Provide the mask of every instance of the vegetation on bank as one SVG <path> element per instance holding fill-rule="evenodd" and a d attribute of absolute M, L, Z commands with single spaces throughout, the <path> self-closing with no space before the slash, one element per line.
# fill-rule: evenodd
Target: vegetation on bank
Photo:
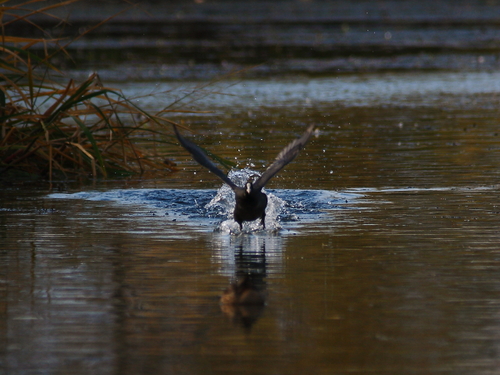
<path fill-rule="evenodd" d="M 10 179 L 25 175 L 54 179 L 87 176 L 92 178 L 163 172 L 175 170 L 175 165 L 167 160 L 160 152 L 162 144 L 169 143 L 170 136 L 163 134 L 164 129 L 171 135 L 170 121 L 162 117 L 168 109 L 152 115 L 135 105 L 119 91 L 102 84 L 97 73 L 90 75 L 84 82 L 78 83 L 70 79 L 54 81 L 53 76 L 61 76 L 61 72 L 50 63 L 55 54 L 67 54 L 65 47 L 70 41 L 51 38 L 25 38 L 6 34 L 6 26 L 13 22 L 26 22 L 34 25 L 29 16 L 40 13 L 50 16 L 50 12 L 54 7 L 65 6 L 80 0 L 71 0 L 46 6 L 44 0 L 33 0 L 22 3 L 5 0 L 1 1 L 0 13 L 2 22 L 0 50 L 0 179 Z M 45 48 L 32 48 L 41 45 Z"/>

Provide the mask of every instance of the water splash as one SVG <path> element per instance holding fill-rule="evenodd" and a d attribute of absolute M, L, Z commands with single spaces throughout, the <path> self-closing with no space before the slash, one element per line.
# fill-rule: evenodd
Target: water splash
<path fill-rule="evenodd" d="M 215 230 L 224 233 L 236 233 L 240 232 L 238 223 L 233 220 L 233 214 L 235 203 L 235 196 L 233 191 L 228 185 L 224 184 L 217 192 L 216 196 L 204 207 L 215 216 L 224 216 L 228 219 L 219 223 Z M 273 194 L 263 190 L 268 197 L 268 204 L 266 210 L 265 227 L 267 232 L 277 232 L 281 227 L 279 220 L 279 216 L 284 212 L 286 202 Z M 237 186 L 244 186 L 246 182 L 254 177 L 259 177 L 260 173 L 250 169 L 246 168 L 244 169 L 231 171 L 228 176 Z M 253 232 L 263 230 L 259 220 L 251 222 L 245 222 L 243 225 L 243 232 Z"/>
<path fill-rule="evenodd" d="M 233 220 L 232 215 L 234 208 L 234 194 L 230 188 L 224 185 L 217 191 L 210 189 L 117 189 L 105 191 L 84 191 L 72 193 L 56 193 L 48 195 L 48 199 L 74 199 L 114 203 L 124 208 L 123 214 L 118 219 L 129 217 L 148 225 L 149 221 L 169 223 L 165 228 L 172 228 L 168 236 L 177 235 L 187 236 L 185 230 L 179 232 L 178 225 L 187 225 L 193 233 L 199 231 L 213 231 L 224 234 L 241 234 L 250 233 L 258 235 L 292 234 L 299 228 L 310 223 L 325 219 L 333 211 L 354 208 L 361 209 L 363 191 L 340 192 L 324 190 L 270 189 L 266 191 L 268 198 L 268 206 L 266 210 L 266 230 L 262 230 L 259 220 L 244 223 L 243 232 L 239 231 L 239 225 Z M 248 178 L 256 173 L 250 170 L 239 170 L 229 174 L 231 179 L 242 187 Z M 286 230 L 282 232 L 282 226 L 286 226 Z"/>

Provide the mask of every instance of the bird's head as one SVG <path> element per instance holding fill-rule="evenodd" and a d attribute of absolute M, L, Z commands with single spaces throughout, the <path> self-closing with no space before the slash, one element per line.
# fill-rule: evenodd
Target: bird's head
<path fill-rule="evenodd" d="M 247 181 L 245 185 L 245 190 L 247 194 L 250 194 L 253 190 L 253 186 L 252 182 L 248 181 Z"/>

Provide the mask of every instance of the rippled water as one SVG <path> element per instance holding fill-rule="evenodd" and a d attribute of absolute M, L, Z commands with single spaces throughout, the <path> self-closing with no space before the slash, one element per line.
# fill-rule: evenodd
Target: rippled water
<path fill-rule="evenodd" d="M 318 108 L 328 107 L 334 109 L 340 107 L 379 107 L 436 108 L 452 110 L 463 109 L 463 105 L 470 109 L 490 109 L 498 105 L 500 86 L 500 72 L 429 72 L 425 73 L 405 72 L 391 72 L 315 78 L 300 75 L 285 78 L 253 80 L 237 79 L 211 83 L 191 81 L 175 82 L 161 82 L 138 85 L 134 82 L 129 84 L 117 83 L 116 87 L 122 89 L 130 97 L 138 97 L 136 102 L 147 108 L 156 109 L 160 103 L 171 103 L 186 95 L 186 99 L 173 108 L 194 106 L 199 110 L 222 111 L 232 113 L 266 108 L 289 107 L 293 113 Z"/>
<path fill-rule="evenodd" d="M 120 206 L 143 207 L 152 216 L 160 220 L 165 220 L 166 224 L 174 222 L 193 226 L 193 230 L 205 232 L 217 231 L 224 234 L 243 235 L 255 232 L 262 235 L 285 234 L 293 227 L 326 219 L 331 210 L 341 209 L 353 204 L 363 194 L 318 190 L 293 190 L 289 189 L 273 190 L 265 190 L 268 197 L 268 205 L 266 211 L 266 229 L 262 228 L 259 220 L 252 222 L 245 222 L 242 233 L 233 218 L 234 200 L 234 193 L 227 185 L 223 185 L 218 192 L 212 190 L 186 189 L 135 189 L 81 192 L 69 194 L 65 193 L 56 193 L 49 195 L 49 199 L 60 199 L 87 200 L 93 202 L 114 202 Z M 287 228 L 285 232 L 283 225 Z"/>
<path fill-rule="evenodd" d="M 496 374 L 499 348 L 500 274 L 498 181 L 500 164 L 497 105 L 498 73 L 468 73 L 372 74 L 331 78 L 232 81 L 223 83 L 224 95 L 211 94 L 190 105 L 213 110 L 212 114 L 171 115 L 196 131 L 188 136 L 209 150 L 237 162 L 239 167 L 262 171 L 286 143 L 301 133 L 307 124 L 314 121 L 320 130 L 297 159 L 268 184 L 268 192 L 273 195 L 268 232 L 247 226 L 243 234 L 224 230 L 231 209 L 220 181 L 193 162 L 180 147 L 169 151 L 182 170 L 165 180 L 106 181 L 87 186 L 60 184 L 51 191 L 43 185 L 5 187 L 0 200 L 1 275 L 0 366 L 5 373 L 114 373 L 125 374 L 158 373 L 195 374 L 200 373 L 291 374 L 312 371 L 319 374 L 416 373 Z M 249 273 L 266 297 L 266 305 L 253 311 L 222 308 L 218 299 L 230 282 Z M 172 84 L 147 84 L 122 86 L 131 93 L 141 94 L 172 89 Z M 168 95 L 183 95 L 179 91 L 166 93 L 163 100 L 147 97 L 140 103 L 151 108 L 168 101 Z"/>

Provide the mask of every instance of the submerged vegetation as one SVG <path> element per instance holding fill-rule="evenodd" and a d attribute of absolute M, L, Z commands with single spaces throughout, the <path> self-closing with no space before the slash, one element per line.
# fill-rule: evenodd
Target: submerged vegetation
<path fill-rule="evenodd" d="M 175 170 L 175 165 L 171 163 L 158 151 L 169 136 L 162 133 L 169 121 L 162 117 L 169 108 L 154 114 L 149 114 L 134 104 L 119 91 L 102 85 L 97 73 L 93 73 L 82 84 L 69 79 L 61 82 L 61 72 L 50 63 L 55 54 L 67 54 L 64 47 L 69 42 L 51 38 L 27 38 L 7 35 L 5 26 L 13 22 L 26 22 L 33 26 L 29 16 L 39 13 L 50 15 L 50 10 L 55 7 L 67 5 L 79 0 L 72 0 L 43 7 L 36 7 L 43 0 L 33 0 L 10 6 L 11 1 L 1 1 L 0 15 L 2 20 L 0 57 L 0 179 L 15 178 L 25 175 L 49 178 L 70 178 L 76 176 L 102 177 L 121 176 Z M 45 48 L 32 48 L 41 45 Z"/>

